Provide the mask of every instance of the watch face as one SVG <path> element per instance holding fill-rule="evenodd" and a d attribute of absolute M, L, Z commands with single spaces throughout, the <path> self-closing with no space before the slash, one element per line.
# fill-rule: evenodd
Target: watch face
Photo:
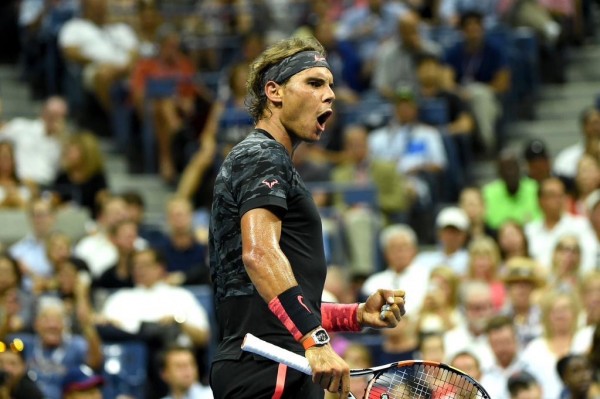
<path fill-rule="evenodd" d="M 319 330 L 315 332 L 315 341 L 318 343 L 326 343 L 329 341 L 329 337 L 326 331 L 324 330 Z"/>

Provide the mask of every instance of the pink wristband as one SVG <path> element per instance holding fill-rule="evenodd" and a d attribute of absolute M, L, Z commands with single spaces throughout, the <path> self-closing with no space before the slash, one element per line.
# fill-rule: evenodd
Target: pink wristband
<path fill-rule="evenodd" d="M 322 326 L 329 331 L 352 331 L 356 332 L 361 331 L 362 328 L 358 321 L 358 304 L 347 304 L 323 303 L 321 304 Z"/>

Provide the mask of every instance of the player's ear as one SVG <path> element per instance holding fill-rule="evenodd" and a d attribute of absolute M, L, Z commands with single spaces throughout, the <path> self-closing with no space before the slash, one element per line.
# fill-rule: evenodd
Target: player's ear
<path fill-rule="evenodd" d="M 268 81 L 265 86 L 265 94 L 270 101 L 277 107 L 281 105 L 283 101 L 282 100 L 282 86 L 273 81 Z"/>

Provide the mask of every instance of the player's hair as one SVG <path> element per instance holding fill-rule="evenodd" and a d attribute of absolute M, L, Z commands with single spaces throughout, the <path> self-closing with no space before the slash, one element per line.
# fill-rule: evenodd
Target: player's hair
<path fill-rule="evenodd" d="M 293 37 L 278 42 L 266 49 L 250 66 L 249 75 L 246 85 L 248 92 L 248 97 L 246 104 L 248 111 L 255 123 L 264 118 L 267 107 L 267 99 L 264 86 L 263 77 L 265 73 L 270 67 L 279 63 L 286 58 L 303 51 L 316 51 L 325 57 L 325 51 L 321 44 L 315 39 L 311 37 Z"/>

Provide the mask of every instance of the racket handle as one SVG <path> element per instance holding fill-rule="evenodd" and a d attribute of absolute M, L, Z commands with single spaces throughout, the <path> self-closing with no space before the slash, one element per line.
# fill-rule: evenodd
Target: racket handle
<path fill-rule="evenodd" d="M 286 365 L 291 368 L 306 374 L 308 375 L 312 375 L 312 370 L 307 359 L 302 356 L 290 351 L 267 342 L 247 332 L 241 346 L 241 349 L 248 352 L 254 353 L 279 363 Z M 347 399 L 356 399 L 352 393 L 350 393 Z"/>
<path fill-rule="evenodd" d="M 242 350 L 257 354 L 269 359 L 286 365 L 291 368 L 304 373 L 308 375 L 312 375 L 312 371 L 309 364 L 308 360 L 304 357 L 295 353 L 267 342 L 249 333 L 247 333 L 241 346 Z"/>

